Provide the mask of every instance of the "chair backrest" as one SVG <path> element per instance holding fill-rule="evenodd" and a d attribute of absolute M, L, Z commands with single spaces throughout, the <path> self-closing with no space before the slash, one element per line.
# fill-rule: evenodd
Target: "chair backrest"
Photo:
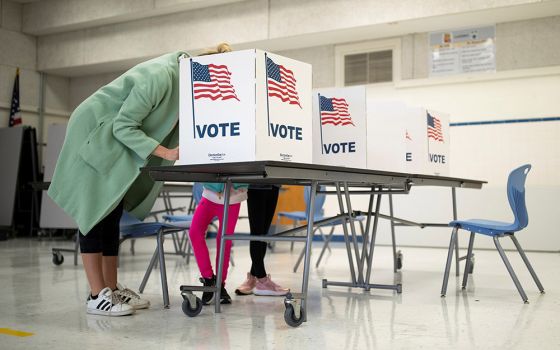
<path fill-rule="evenodd" d="M 314 216 L 323 216 L 324 213 L 323 206 L 325 202 L 326 198 L 326 194 L 321 194 L 317 193 L 315 197 Z M 311 186 L 305 186 L 304 191 L 304 199 L 306 207 L 306 212 L 307 214 L 308 205 L 311 194 Z M 319 190 L 324 190 L 326 186 L 319 186 Z"/>
<path fill-rule="evenodd" d="M 203 184 L 199 182 L 195 182 L 193 185 L 192 192 L 193 198 L 195 202 L 195 204 L 197 204 L 201 201 L 202 197 L 203 189 Z"/>
<path fill-rule="evenodd" d="M 125 226 L 140 223 L 142 223 L 143 222 L 133 216 L 125 210 L 122 215 L 120 221 L 120 226 Z"/>
<path fill-rule="evenodd" d="M 508 178 L 507 190 L 508 200 L 514 215 L 515 220 L 514 225 L 516 227 L 515 232 L 524 228 L 528 225 L 528 215 L 525 198 L 525 183 L 527 175 L 531 168 L 531 164 L 526 164 L 515 169 L 511 172 Z"/>

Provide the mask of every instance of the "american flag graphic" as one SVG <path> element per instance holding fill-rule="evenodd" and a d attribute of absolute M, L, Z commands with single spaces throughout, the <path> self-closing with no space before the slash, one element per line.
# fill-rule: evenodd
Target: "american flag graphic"
<path fill-rule="evenodd" d="M 321 125 L 330 124 L 337 126 L 354 125 L 348 110 L 349 105 L 344 98 L 328 98 L 323 96 L 319 96 L 320 101 Z"/>
<path fill-rule="evenodd" d="M 222 100 L 235 99 L 239 101 L 239 99 L 236 95 L 235 90 L 230 81 L 231 75 L 226 65 L 218 65 L 212 64 L 204 65 L 196 62 L 192 62 L 193 89 L 194 99 L 207 98 L 214 100 L 220 99 Z"/>
<path fill-rule="evenodd" d="M 441 123 L 439 119 L 435 117 L 434 117 L 429 113 L 427 113 L 427 128 L 428 138 L 432 138 L 436 141 L 442 142 L 444 141 L 442 131 Z"/>
<path fill-rule="evenodd" d="M 408 131 L 409 130 L 406 130 L 405 137 L 406 139 L 412 141 L 412 139 Z"/>
<path fill-rule="evenodd" d="M 267 69 L 268 96 L 276 97 L 280 98 L 284 102 L 297 105 L 301 107 L 296 87 L 296 80 L 292 71 L 281 65 L 276 64 L 273 60 L 267 57 L 266 59 Z"/>

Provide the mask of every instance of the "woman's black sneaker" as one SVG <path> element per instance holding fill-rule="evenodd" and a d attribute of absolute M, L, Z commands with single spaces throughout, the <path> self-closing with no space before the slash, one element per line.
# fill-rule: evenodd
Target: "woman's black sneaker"
<path fill-rule="evenodd" d="M 202 295 L 202 301 L 203 305 L 208 305 L 212 303 L 214 299 L 214 292 L 208 292 L 204 291 Z M 216 283 L 216 277 L 215 275 L 211 278 L 204 278 L 202 277 L 198 280 L 206 287 L 215 287 Z"/>
<path fill-rule="evenodd" d="M 225 285 L 222 283 L 220 298 L 220 304 L 231 304 L 232 299 L 225 288 Z"/>

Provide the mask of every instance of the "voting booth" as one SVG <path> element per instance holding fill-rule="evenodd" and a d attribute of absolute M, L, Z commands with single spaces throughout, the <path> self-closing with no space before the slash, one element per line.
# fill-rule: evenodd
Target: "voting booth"
<path fill-rule="evenodd" d="M 266 160 L 284 161 L 308 163 L 312 163 L 312 113 L 311 96 L 312 74 L 311 65 L 260 50 L 246 50 L 234 52 L 180 59 L 180 109 L 179 113 L 180 125 L 180 158 L 177 164 L 198 164 Z"/>
<path fill-rule="evenodd" d="M 422 107 L 413 107 L 399 101 L 390 101 L 368 100 L 367 105 L 368 116 L 367 133 L 367 168 L 371 169 L 402 172 L 418 174 L 449 176 L 450 147 L 449 118 L 447 114 L 426 109 Z"/>
<path fill-rule="evenodd" d="M 366 90 L 364 86 L 345 88 L 321 89 L 313 90 L 313 164 L 318 164 L 359 168 L 366 168 L 367 162 L 366 153 L 367 149 L 366 142 Z"/>
<path fill-rule="evenodd" d="M 450 143 L 449 120 L 449 115 L 445 113 L 432 110 L 423 109 L 426 119 L 427 149 L 428 161 L 427 174 L 446 176 L 450 176 Z"/>

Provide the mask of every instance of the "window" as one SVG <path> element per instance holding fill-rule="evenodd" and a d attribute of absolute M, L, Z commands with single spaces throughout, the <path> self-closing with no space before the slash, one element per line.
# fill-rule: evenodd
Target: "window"
<path fill-rule="evenodd" d="M 400 67 L 396 65 L 397 57 L 400 57 L 400 42 L 397 38 L 396 40 L 383 41 L 336 46 L 336 68 L 337 86 L 346 86 L 393 82 Z"/>

